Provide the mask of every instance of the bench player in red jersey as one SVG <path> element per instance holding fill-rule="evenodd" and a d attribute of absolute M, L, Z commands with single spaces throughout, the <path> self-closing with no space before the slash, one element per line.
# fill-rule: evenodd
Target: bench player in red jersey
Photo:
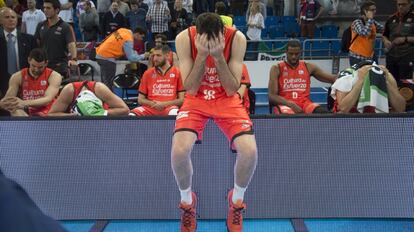
<path fill-rule="evenodd" d="M 227 227 L 229 231 L 234 232 L 242 231 L 242 216 L 241 212 L 245 207 L 243 200 L 245 191 L 253 175 L 257 161 L 257 147 L 252 128 L 252 123 L 237 92 L 241 82 L 243 60 L 246 48 L 246 39 L 242 33 L 231 27 L 224 27 L 220 16 L 214 13 L 203 13 L 196 19 L 196 25 L 181 32 L 176 39 L 176 45 L 184 87 L 186 91 L 184 102 L 176 119 L 176 124 L 172 144 L 171 158 L 172 168 L 180 191 L 181 201 L 179 206 L 182 211 L 181 218 L 181 231 L 196 231 L 197 224 L 196 219 L 196 211 L 197 197 L 191 188 L 193 171 L 191 160 L 191 151 L 194 143 L 202 138 L 202 132 L 208 120 L 212 119 L 229 140 L 231 145 L 238 153 L 234 170 L 234 188 L 228 192 L 228 204 Z"/>
<path fill-rule="evenodd" d="M 325 72 L 320 68 L 314 64 L 300 60 L 301 48 L 300 42 L 296 40 L 290 40 L 287 45 L 287 49 L 286 53 L 287 57 L 286 61 L 279 62 L 278 64 L 272 66 L 269 76 L 269 84 L 268 88 L 269 94 L 269 101 L 271 105 L 274 105 L 274 113 L 279 114 L 291 114 L 304 113 L 308 114 L 313 113 L 328 113 L 328 110 L 325 109 L 318 104 L 314 103 L 310 100 L 310 94 L 311 76 L 313 76 L 320 81 L 328 83 L 334 83 L 337 77 L 336 76 Z"/>
<path fill-rule="evenodd" d="M 52 106 L 47 116 L 123 116 L 127 116 L 129 112 L 129 108 L 121 98 L 116 95 L 104 84 L 100 82 L 90 81 L 81 81 L 68 84 L 63 88 L 59 96 Z"/>
<path fill-rule="evenodd" d="M 184 90 L 181 77 L 181 74 L 178 67 L 173 66 L 169 63 L 168 56 L 170 49 L 167 45 L 157 45 L 153 50 L 153 57 L 154 67 L 148 69 L 143 76 L 139 88 L 138 102 L 141 106 L 131 110 L 131 114 L 138 116 L 158 116 L 177 115 L 178 109 L 182 105 L 184 97 Z"/>
<path fill-rule="evenodd" d="M 9 81 L 9 87 L 4 97 L 0 102 L 0 108 L 9 111 L 11 116 L 46 116 L 55 98 L 58 93 L 62 78 L 60 74 L 46 67 L 48 63 L 46 53 L 41 49 L 33 49 L 28 56 L 29 68 L 25 68 L 18 72 L 12 75 Z"/>

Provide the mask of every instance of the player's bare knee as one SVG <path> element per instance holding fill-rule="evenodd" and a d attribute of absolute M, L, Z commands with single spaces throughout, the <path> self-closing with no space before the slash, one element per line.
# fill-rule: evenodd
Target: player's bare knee
<path fill-rule="evenodd" d="M 189 144 L 177 142 L 173 144 L 171 154 L 173 159 L 179 159 L 177 160 L 185 159 L 189 157 L 192 149 L 192 144 Z"/>
<path fill-rule="evenodd" d="M 243 146 L 236 152 L 245 159 L 256 160 L 258 155 L 257 148 L 257 147 L 253 145 L 251 146 Z"/>

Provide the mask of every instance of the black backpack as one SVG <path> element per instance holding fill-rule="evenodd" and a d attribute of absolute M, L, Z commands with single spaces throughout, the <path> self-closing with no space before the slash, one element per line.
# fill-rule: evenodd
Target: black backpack
<path fill-rule="evenodd" d="M 352 38 L 352 30 L 350 25 L 347 29 L 345 29 L 342 35 L 341 44 L 341 51 L 345 53 L 347 53 L 349 52 L 349 48 L 358 36 L 358 34 L 354 37 L 356 38 Z"/>

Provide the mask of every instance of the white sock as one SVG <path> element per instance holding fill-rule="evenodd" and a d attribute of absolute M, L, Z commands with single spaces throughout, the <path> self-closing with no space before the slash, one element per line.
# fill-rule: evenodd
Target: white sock
<path fill-rule="evenodd" d="M 244 188 L 240 187 L 236 184 L 234 184 L 234 186 L 232 198 L 232 202 L 235 203 L 239 200 L 241 200 L 243 203 L 244 198 L 244 194 L 247 188 L 247 187 Z"/>
<path fill-rule="evenodd" d="M 192 194 L 191 187 L 185 190 L 181 190 L 180 188 L 181 202 L 185 202 L 183 203 L 190 205 L 192 204 Z"/>

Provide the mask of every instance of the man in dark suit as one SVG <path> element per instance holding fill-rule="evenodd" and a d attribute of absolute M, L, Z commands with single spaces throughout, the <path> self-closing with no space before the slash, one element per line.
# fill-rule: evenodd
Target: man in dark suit
<path fill-rule="evenodd" d="M 0 29 L 0 92 L 0 98 L 2 98 L 6 92 L 8 88 L 8 83 L 11 75 L 16 72 L 23 68 L 28 67 L 28 59 L 29 54 L 32 49 L 37 47 L 36 42 L 33 36 L 31 35 L 19 32 L 16 28 L 17 26 L 17 15 L 12 9 L 8 8 L 3 8 L 0 12 L 0 22 L 2 26 Z"/>
<path fill-rule="evenodd" d="M 0 169 L 0 199 L 2 203 L 0 205 L 0 231 L 5 232 L 24 232 L 28 231 L 35 232 L 67 232 L 59 223 L 43 213 L 22 187 L 14 181 L 5 177 Z"/>

